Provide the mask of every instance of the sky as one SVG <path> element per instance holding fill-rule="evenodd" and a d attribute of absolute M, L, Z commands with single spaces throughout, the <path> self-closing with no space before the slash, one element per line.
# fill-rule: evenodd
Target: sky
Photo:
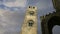
<path fill-rule="evenodd" d="M 54 10 L 55 12 L 54 6 L 53 8 L 52 0 L 0 0 L 0 34 L 20 34 L 21 28 L 21 26 L 23 23 L 26 10 L 26 9 L 29 5 L 32 6 L 36 6 L 38 9 L 38 16 L 37 14 L 38 18 L 38 34 L 42 34 L 41 31 L 41 21 L 39 17 L 42 16 L 47 15 L 45 14 L 53 13 Z M 55 34 L 60 33 L 60 26 L 55 26 L 53 29 L 53 34 Z"/>

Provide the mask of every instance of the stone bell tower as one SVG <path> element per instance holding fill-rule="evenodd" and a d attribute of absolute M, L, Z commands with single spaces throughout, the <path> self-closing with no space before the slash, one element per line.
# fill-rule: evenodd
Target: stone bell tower
<path fill-rule="evenodd" d="M 22 26 L 21 33 L 19 34 L 37 34 L 37 7 L 31 6 L 29 6 L 26 11 L 26 13 L 23 25 Z"/>

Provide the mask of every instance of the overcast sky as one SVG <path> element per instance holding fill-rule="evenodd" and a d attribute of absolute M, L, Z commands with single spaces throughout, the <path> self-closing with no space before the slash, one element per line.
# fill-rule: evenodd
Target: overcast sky
<path fill-rule="evenodd" d="M 50 13 L 54 13 L 52 12 L 56 10 L 53 8 L 52 0 L 0 0 L 0 34 L 19 34 L 21 29 L 21 26 L 24 20 L 24 18 L 27 6 L 31 5 L 32 6 L 36 6 L 38 9 L 38 34 L 41 34 L 41 26 L 40 22 L 41 22 L 39 17 Z M 57 34 L 58 33 L 59 34 L 60 32 L 60 26 L 55 26 L 53 29 L 53 34 Z"/>

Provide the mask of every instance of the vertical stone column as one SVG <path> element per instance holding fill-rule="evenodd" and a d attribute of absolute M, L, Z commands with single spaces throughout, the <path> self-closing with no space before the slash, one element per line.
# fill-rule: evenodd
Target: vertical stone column
<path fill-rule="evenodd" d="M 22 26 L 21 33 L 19 34 L 37 34 L 37 7 L 31 6 L 29 6 L 26 11 L 26 13 L 23 25 Z"/>
<path fill-rule="evenodd" d="M 60 12 L 60 0 L 52 0 L 54 8 L 56 9 L 56 12 Z"/>

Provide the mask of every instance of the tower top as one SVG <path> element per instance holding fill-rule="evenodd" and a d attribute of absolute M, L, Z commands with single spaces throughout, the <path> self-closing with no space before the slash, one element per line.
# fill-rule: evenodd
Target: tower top
<path fill-rule="evenodd" d="M 37 7 L 35 6 L 28 6 L 27 10 L 37 10 Z"/>

